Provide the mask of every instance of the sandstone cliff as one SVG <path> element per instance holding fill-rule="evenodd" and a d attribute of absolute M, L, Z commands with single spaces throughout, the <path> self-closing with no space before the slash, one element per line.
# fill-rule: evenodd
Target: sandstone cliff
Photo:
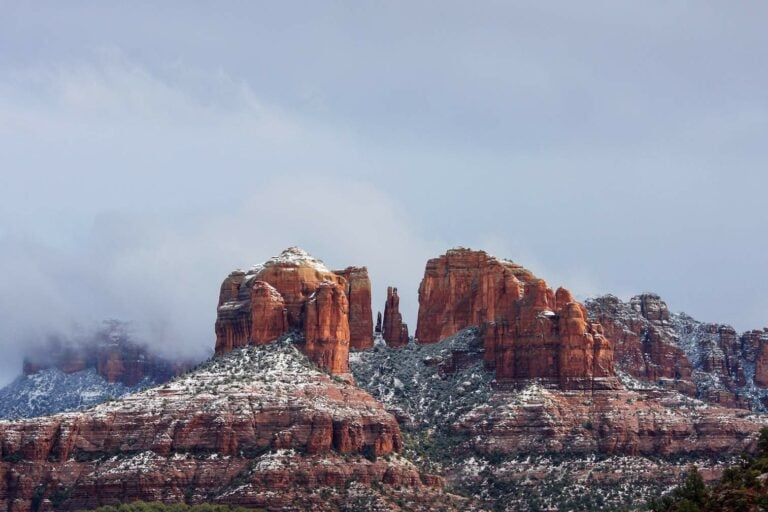
<path fill-rule="evenodd" d="M 349 267 L 334 272 L 347 281 L 346 293 L 349 305 L 350 347 L 354 349 L 365 350 L 373 347 L 373 326 L 371 284 L 366 267 Z"/>
<path fill-rule="evenodd" d="M 291 330 L 304 332 L 304 350 L 315 363 L 333 373 L 347 372 L 347 356 L 350 346 L 357 348 L 370 348 L 373 343 L 370 283 L 366 268 L 350 267 L 341 271 L 332 272 L 324 264 L 301 249 L 294 247 L 246 272 L 234 271 L 222 283 L 215 327 L 216 337 L 216 353 L 221 354 L 245 345 L 269 343 Z"/>
<path fill-rule="evenodd" d="M 681 470 L 693 461 L 716 479 L 722 470 L 718 460 L 754 449 L 758 430 L 768 422 L 764 416 L 712 405 L 671 390 L 643 389 L 561 389 L 538 380 L 521 381 L 513 388 L 502 385 L 484 365 L 484 337 L 477 328 L 468 328 L 437 343 L 413 344 L 401 349 L 360 352 L 350 363 L 356 381 L 394 412 L 409 442 L 406 454 L 412 459 L 432 462 L 443 468 L 449 488 L 480 500 L 489 509 L 507 507 L 512 510 L 528 510 L 537 506 L 548 509 L 612 510 L 642 508 L 645 496 L 656 493 L 673 484 Z"/>
<path fill-rule="evenodd" d="M 348 318 L 349 307 L 344 289 L 338 284 L 323 281 L 319 286 L 316 292 L 307 302 L 305 307 L 304 330 L 304 351 L 310 359 L 320 366 L 335 374 L 349 372 L 348 365 L 350 332 Z"/>
<path fill-rule="evenodd" d="M 603 334 L 601 325 L 588 321 L 584 306 L 575 301 L 570 293 L 562 287 L 555 292 L 545 282 L 517 264 L 495 258 L 482 251 L 454 248 L 441 257 L 428 261 L 419 292 L 419 317 L 417 328 L 417 340 L 421 343 L 433 343 L 470 326 L 479 326 L 485 334 L 485 362 L 488 368 L 494 369 L 498 382 L 520 384 L 536 378 L 566 389 L 615 388 L 619 386 L 614 373 L 612 343 Z"/>

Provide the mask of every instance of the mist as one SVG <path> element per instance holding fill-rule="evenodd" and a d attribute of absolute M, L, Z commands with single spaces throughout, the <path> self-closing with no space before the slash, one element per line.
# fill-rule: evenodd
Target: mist
<path fill-rule="evenodd" d="M 211 350 L 219 283 L 230 271 L 264 261 L 290 245 L 299 245 L 333 268 L 367 265 L 374 285 L 374 312 L 382 308 L 386 285 L 399 287 L 404 318 L 415 330 L 418 285 L 427 259 L 461 244 L 522 263 L 554 286 L 565 285 L 579 297 L 612 292 L 624 298 L 649 290 L 662 294 L 672 309 L 743 330 L 768 326 L 768 248 L 765 191 L 768 187 L 768 72 L 762 64 L 768 36 L 762 25 L 768 6 L 755 2 L 736 13 L 724 3 L 648 2 L 632 7 L 603 2 L 526 2 L 472 6 L 452 2 L 373 5 L 240 6 L 214 12 L 184 4 L 112 6 L 73 1 L 64 13 L 55 3 L 10 3 L 0 23 L 0 273 L 0 383 L 18 374 L 26 346 L 49 335 L 70 337 L 111 317 L 130 323 L 136 338 L 166 355 L 205 355 Z"/>

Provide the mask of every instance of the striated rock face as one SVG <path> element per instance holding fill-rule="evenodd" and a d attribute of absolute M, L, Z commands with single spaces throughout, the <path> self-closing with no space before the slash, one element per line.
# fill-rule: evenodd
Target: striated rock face
<path fill-rule="evenodd" d="M 370 395 L 351 385 L 339 383 L 311 367 L 290 341 L 282 340 L 266 346 L 245 348 L 211 361 L 179 380 L 82 413 L 69 413 L 31 420 L 0 423 L 0 509 L 21 512 L 33 510 L 75 510 L 135 500 L 199 503 L 208 502 L 277 508 L 292 507 L 334 510 L 350 506 L 346 490 L 355 482 L 368 490 L 373 482 L 383 483 L 383 492 L 396 493 L 398 488 L 412 489 L 426 496 L 438 495 L 429 485 L 440 485 L 440 479 L 422 474 L 415 466 L 395 454 L 402 446 L 398 424 Z M 321 499 L 317 492 L 325 487 L 332 496 Z M 443 505 L 451 510 L 449 499 Z"/>
<path fill-rule="evenodd" d="M 150 352 L 147 346 L 131 341 L 126 325 L 116 321 L 109 321 L 91 338 L 86 340 L 72 341 L 51 340 L 45 344 L 34 348 L 31 354 L 25 358 L 23 366 L 24 375 L 31 375 L 49 368 L 55 368 L 69 374 L 92 368 L 109 383 L 121 383 L 127 386 L 133 386 L 146 379 L 155 382 L 164 382 L 192 367 L 193 363 L 189 361 L 171 361 Z"/>
<path fill-rule="evenodd" d="M 336 274 L 344 278 L 347 282 L 346 293 L 349 305 L 350 347 L 359 350 L 373 348 L 373 328 L 371 282 L 366 267 L 348 267 L 341 271 L 335 271 Z"/>
<path fill-rule="evenodd" d="M 301 331 L 305 334 L 307 354 L 320 366 L 334 373 L 346 372 L 348 347 L 368 348 L 373 345 L 373 331 L 371 309 L 371 287 L 366 267 L 349 267 L 342 271 L 332 272 L 324 264 L 301 249 L 294 247 L 247 272 L 237 271 L 231 273 L 222 283 L 216 324 L 216 354 L 223 354 L 233 349 L 251 344 L 265 344 L 290 331 Z"/>
<path fill-rule="evenodd" d="M 399 298 L 397 288 L 388 287 L 387 292 L 387 299 L 385 304 L 383 321 L 381 330 L 384 339 L 389 347 L 398 348 L 408 345 L 409 337 L 407 324 L 402 321 L 402 316 L 399 310 Z"/>
<path fill-rule="evenodd" d="M 250 313 L 251 321 L 251 328 L 250 339 L 253 344 L 258 345 L 266 344 L 278 338 L 288 330 L 288 318 L 283 297 L 275 288 L 265 281 L 255 281 L 251 289 Z"/>
<path fill-rule="evenodd" d="M 253 279 L 267 282 L 273 286 L 284 299 L 289 326 L 298 329 L 302 327 L 302 311 L 306 302 L 317 290 L 322 282 L 330 282 L 346 286 L 346 280 L 330 270 L 320 261 L 299 248 L 293 247 L 282 252 L 279 256 L 271 258 L 260 267 L 255 268 L 250 271 L 255 273 Z"/>
<path fill-rule="evenodd" d="M 455 426 L 456 431 L 469 434 L 471 450 L 477 453 L 531 454 L 555 452 L 573 454 L 595 453 L 666 456 L 676 454 L 693 454 L 715 456 L 754 450 L 757 433 L 763 420 L 758 416 L 746 417 L 724 408 L 712 406 L 679 394 L 666 392 L 604 391 L 595 392 L 586 399 L 584 395 L 566 393 L 531 384 L 520 393 L 501 392 L 494 395 L 488 402 L 465 415 Z"/>
<path fill-rule="evenodd" d="M 348 373 L 350 329 L 348 319 L 349 307 L 346 295 L 341 285 L 323 281 L 319 286 L 314 295 L 307 301 L 304 322 L 305 352 L 309 358 L 321 367 L 326 369 L 332 373 Z"/>
<path fill-rule="evenodd" d="M 620 386 L 614 375 L 612 344 L 603 334 L 601 325 L 588 321 L 584 306 L 575 301 L 569 291 L 561 288 L 555 292 L 543 281 L 517 264 L 496 259 L 482 251 L 456 249 L 428 262 L 419 292 L 420 305 L 417 338 L 420 343 L 432 343 L 470 326 L 480 326 L 484 334 L 485 364 L 494 370 L 499 383 L 518 384 L 534 378 L 565 389 L 611 389 Z"/>
<path fill-rule="evenodd" d="M 428 432 L 441 432 L 457 444 L 450 457 L 464 453 L 471 455 L 556 453 L 569 454 L 677 455 L 682 454 L 736 454 L 753 449 L 757 432 L 768 420 L 764 416 L 718 407 L 671 391 L 614 389 L 562 390 L 534 381 L 514 389 L 499 387 L 483 369 L 483 335 L 475 328 L 469 328 L 436 344 L 418 345 L 399 351 L 374 351 L 363 354 L 354 361 L 352 369 L 356 379 L 391 410 L 396 410 L 411 421 L 401 422 L 402 428 L 414 436 L 413 442 L 431 441 Z M 392 382 L 408 382 L 412 389 L 425 389 L 417 400 L 405 393 L 390 393 Z"/>

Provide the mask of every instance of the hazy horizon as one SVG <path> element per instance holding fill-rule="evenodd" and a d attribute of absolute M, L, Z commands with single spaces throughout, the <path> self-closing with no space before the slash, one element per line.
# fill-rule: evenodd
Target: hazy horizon
<path fill-rule="evenodd" d="M 50 334 L 66 336 L 112 317 L 132 323 L 139 337 L 166 353 L 199 354 L 211 348 L 219 283 L 231 270 L 259 263 L 297 244 L 333 268 L 367 265 L 374 284 L 374 313 L 382 308 L 387 285 L 399 287 L 404 318 L 415 332 L 418 287 L 426 261 L 457 245 L 483 250 L 526 266 L 553 286 L 566 286 L 579 297 L 612 293 L 624 299 L 646 291 L 659 293 L 671 307 L 703 321 L 729 323 L 741 331 L 768 326 L 765 192 L 768 188 L 768 72 L 763 64 L 768 35 L 762 26 L 768 4 L 748 1 L 739 8 L 711 2 L 653 1 L 630 5 L 607 2 L 440 2 L 254 4 L 234 2 L 212 7 L 179 2 L 116 4 L 80 2 L 9 2 L 0 21 L 0 278 L 0 385 L 18 375 L 25 346 Z"/>

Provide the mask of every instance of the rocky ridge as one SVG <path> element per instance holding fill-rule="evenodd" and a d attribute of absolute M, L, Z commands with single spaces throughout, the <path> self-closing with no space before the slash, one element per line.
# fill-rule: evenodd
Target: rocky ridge
<path fill-rule="evenodd" d="M 768 403 L 768 329 L 750 331 L 740 334 L 727 325 L 700 322 L 683 313 L 672 313 L 665 302 L 658 295 L 645 293 L 625 302 L 611 295 L 590 299 L 586 304 L 590 318 L 603 324 L 607 337 L 614 341 L 617 372 L 627 387 L 635 388 L 675 389 L 687 395 L 728 407 L 765 410 Z"/>

